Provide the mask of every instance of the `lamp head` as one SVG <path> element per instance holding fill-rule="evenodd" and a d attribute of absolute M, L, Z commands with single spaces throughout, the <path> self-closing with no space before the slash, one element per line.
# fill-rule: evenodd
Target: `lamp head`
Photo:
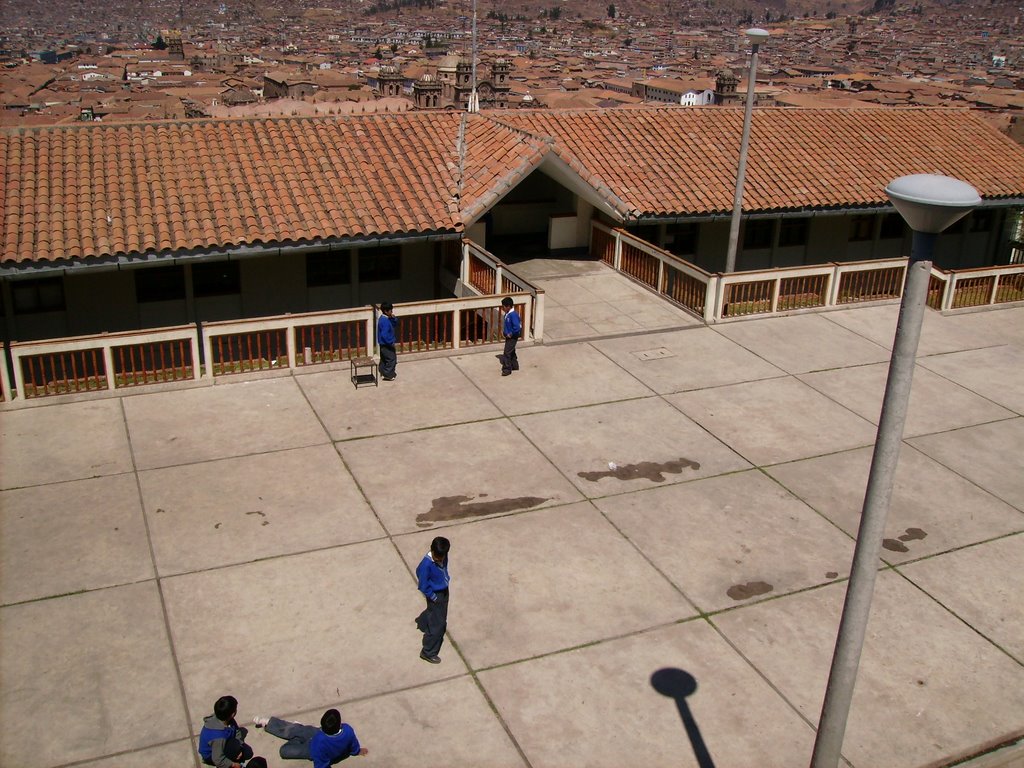
<path fill-rule="evenodd" d="M 745 35 L 752 45 L 758 45 L 767 41 L 770 37 L 770 33 L 764 29 L 758 28 L 750 28 L 745 31 Z"/>
<path fill-rule="evenodd" d="M 981 199 L 976 189 L 968 183 L 947 176 L 932 174 L 917 174 L 898 178 L 890 182 L 884 190 L 895 208 L 914 231 L 938 234 L 980 205 Z"/>

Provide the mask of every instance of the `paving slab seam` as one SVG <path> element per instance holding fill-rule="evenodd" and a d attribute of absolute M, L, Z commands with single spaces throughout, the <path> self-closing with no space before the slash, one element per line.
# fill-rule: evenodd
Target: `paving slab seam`
<path fill-rule="evenodd" d="M 2 487 L 0 491 L 12 491 L 63 485 L 102 478 L 107 478 L 131 475 L 136 470 L 126 470 L 124 471 L 118 471 L 107 474 L 87 476 L 55 480 L 44 482 L 18 486 Z"/>
<path fill-rule="evenodd" d="M 1024 667 L 1024 658 L 1018 658 L 997 642 L 969 622 L 918 583 L 910 576 L 899 570 L 899 566 L 895 566 L 891 569 L 912 586 L 934 602 L 984 640 L 1004 654 L 1018 665 Z"/>
<path fill-rule="evenodd" d="M 1012 531 L 994 536 L 990 538 L 955 546 L 945 550 L 938 552 L 929 553 L 918 557 L 897 562 L 891 562 L 883 560 L 891 567 L 895 569 L 914 563 L 920 563 L 941 556 L 973 548 L 982 545 L 991 543 L 1024 534 L 1024 526 L 1022 529 L 1017 531 Z"/>
<path fill-rule="evenodd" d="M 667 326 L 655 328 L 646 328 L 631 330 L 608 334 L 600 334 L 595 330 L 593 334 L 557 339 L 544 339 L 541 343 L 545 346 L 558 346 L 579 343 L 584 343 L 658 334 L 693 330 L 704 328 L 702 324 L 694 325 Z M 581 322 L 591 327 L 585 320 Z"/>
<path fill-rule="evenodd" d="M 777 696 L 789 706 L 792 711 L 817 734 L 817 723 L 811 721 L 800 709 L 795 703 L 791 701 L 773 681 L 748 657 L 742 652 L 713 620 L 709 615 L 707 622 L 729 647 L 750 667 L 753 672 L 765 682 Z M 853 768 L 853 764 L 844 755 L 840 754 L 840 759 L 842 763 Z M 727 610 L 736 610 L 735 607 Z M 812 756 L 808 755 L 808 760 Z M 802 592 L 807 590 L 799 590 Z"/>
<path fill-rule="evenodd" d="M 43 603 L 47 601 L 59 599 L 73 596 L 100 593 L 109 590 L 121 589 L 125 587 L 149 583 L 158 581 L 159 577 L 155 576 L 149 578 L 100 586 L 91 588 L 86 588 L 55 594 L 46 595 L 34 598 L 2 604 L 3 608 Z"/>
<path fill-rule="evenodd" d="M 423 432 L 429 432 L 454 427 L 498 421 L 509 418 L 503 414 L 501 415 L 461 421 L 454 421 L 441 424 L 428 425 L 403 429 L 393 432 L 386 432 L 360 435 L 334 440 L 335 444 L 345 443 L 350 444 L 364 440 L 384 438 Z"/>
<path fill-rule="evenodd" d="M 756 470 L 809 509 L 846 537 L 855 542 L 856 536 L 846 531 L 827 515 L 786 485 L 779 479 L 775 477 L 766 471 L 765 467 L 757 466 Z M 851 450 L 862 450 L 859 448 Z M 796 461 L 805 461 L 803 459 Z"/>
<path fill-rule="evenodd" d="M 136 471 L 145 472 L 181 468 L 227 460 L 248 458 L 282 453 L 288 451 L 305 449 L 331 445 L 334 442 L 329 439 L 323 442 L 318 442 L 284 448 L 279 448 L 221 456 L 202 458 L 193 461 L 142 468 Z"/>
<path fill-rule="evenodd" d="M 191 739 L 195 739 L 198 735 L 194 729 L 193 716 L 189 709 L 187 695 L 171 624 L 162 582 L 159 573 L 153 540 L 140 479 L 137 467 L 133 441 L 122 397 L 118 399 L 128 445 L 128 450 L 134 472 L 136 489 L 140 512 L 143 518 L 152 569 L 159 598 L 160 608 L 166 634 L 168 647 L 174 672 L 183 713 L 186 719 L 184 726 Z M 198 753 L 194 753 L 192 757 L 194 766 L 199 766 Z"/>
<path fill-rule="evenodd" d="M 1024 508 L 1016 505 L 1015 503 L 1004 498 L 994 491 L 981 485 L 945 463 L 935 456 L 929 453 L 923 448 L 909 444 L 905 438 L 902 442 L 925 456 L 940 466 L 988 494 L 998 499 L 1018 512 L 1024 513 Z M 968 429 L 972 429 L 979 425 L 972 425 L 955 428 L 943 433 L 935 433 L 938 434 L 947 434 L 958 431 Z M 1011 417 L 1011 418 L 999 420 L 991 423 L 998 423 L 998 421 L 1012 421 L 1016 418 L 1024 418 L 1024 417 Z"/>
<path fill-rule="evenodd" d="M 471 668 L 474 673 L 481 673 L 515 666 L 534 661 L 557 656 L 581 650 L 600 646 L 604 644 L 643 635 L 679 625 L 700 621 L 706 621 L 708 617 L 701 615 L 694 615 L 633 630 L 629 632 L 609 636 L 599 639 L 540 653 L 534 655 L 482 667 Z"/>
<path fill-rule="evenodd" d="M 755 349 L 751 349 L 740 342 L 727 336 L 722 330 L 724 326 L 720 324 L 715 324 L 707 326 L 717 333 L 719 337 L 735 345 L 756 357 L 772 367 L 782 371 L 788 376 L 794 376 L 797 375 L 784 369 L 779 365 L 766 358 Z M 744 320 L 767 319 L 765 318 L 748 318 Z M 723 385 L 727 387 L 732 385 Z M 784 378 L 782 377 L 773 377 L 776 378 Z"/>
<path fill-rule="evenodd" d="M 192 739 L 181 738 L 173 740 L 159 742 L 135 748 L 83 759 L 65 763 L 61 763 L 53 766 L 50 768 L 73 768 L 80 766 L 94 764 L 98 761 L 107 761 L 111 759 L 145 752 L 152 749 L 179 744 L 179 743 L 192 742 Z"/>
<path fill-rule="evenodd" d="M 960 766 L 967 768 L 1020 768 L 1024 763 L 1024 729 L 1021 732 L 1008 740 L 961 758 L 956 758 L 954 762 L 926 768 L 956 768 Z"/>
<path fill-rule="evenodd" d="M 1024 413 L 1015 410 L 1011 406 L 999 403 L 961 383 L 949 378 L 945 375 L 924 366 L 921 366 L 930 373 L 959 388 L 985 401 L 1019 416 L 1024 416 Z M 996 345 L 994 346 L 1012 347 L 1012 345 Z M 938 355 L 933 355 L 932 357 L 938 357 Z M 963 350 L 966 351 L 974 351 L 972 350 Z M 946 353 L 949 354 L 957 354 L 955 353 Z"/>

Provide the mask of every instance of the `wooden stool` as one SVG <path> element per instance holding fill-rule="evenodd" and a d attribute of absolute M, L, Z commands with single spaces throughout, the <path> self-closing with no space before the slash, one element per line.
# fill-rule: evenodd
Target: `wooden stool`
<path fill-rule="evenodd" d="M 357 388 L 361 385 L 371 383 L 379 387 L 378 376 L 378 367 L 377 363 L 373 358 L 367 357 L 350 358 L 350 374 L 353 385 Z"/>

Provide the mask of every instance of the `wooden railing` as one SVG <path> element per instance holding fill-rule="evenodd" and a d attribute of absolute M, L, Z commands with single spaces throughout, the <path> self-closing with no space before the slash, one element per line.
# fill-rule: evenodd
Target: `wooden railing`
<path fill-rule="evenodd" d="M 198 340 L 195 324 L 153 331 L 104 334 L 35 342 L 10 343 L 14 382 L 8 380 L 6 364 L 2 366 L 2 384 L 4 400 L 10 402 L 15 392 L 23 399 L 114 389 L 198 378 Z"/>
<path fill-rule="evenodd" d="M 905 258 L 859 262 L 843 262 L 774 269 L 712 274 L 621 229 L 612 228 L 594 220 L 592 224 L 591 254 L 708 322 L 715 322 L 742 317 L 835 307 L 872 302 L 892 302 L 901 299 L 907 262 Z M 945 271 L 933 268 L 928 290 L 928 306 L 936 310 L 949 311 L 969 307 L 1024 301 L 1024 265 Z"/>
<path fill-rule="evenodd" d="M 1024 301 L 1024 264 L 1013 264 L 996 267 L 984 267 L 946 272 L 933 268 L 929 285 L 929 307 L 943 311 Z"/>
<path fill-rule="evenodd" d="M 494 286 L 500 286 L 500 296 L 513 296 L 518 293 L 529 293 L 533 305 L 528 325 L 524 314 L 523 316 L 524 328 L 528 328 L 531 336 L 536 340 L 543 340 L 544 291 L 518 275 L 507 265 L 473 241 L 464 238 L 462 242 L 464 267 L 462 277 L 463 285 L 480 296 L 495 295 Z"/>
<path fill-rule="evenodd" d="M 665 250 L 657 247 L 621 229 L 608 227 L 595 220 L 592 224 L 591 241 L 591 255 L 599 258 L 613 268 L 642 283 L 656 292 L 708 322 L 713 322 L 708 296 L 714 296 L 718 278 Z"/>
<path fill-rule="evenodd" d="M 6 365 L 0 365 L 3 400 L 9 403 L 15 395 L 21 399 L 92 392 L 261 371 L 284 370 L 342 361 L 375 354 L 375 323 L 379 313 L 370 306 L 339 311 L 277 316 L 251 320 L 221 321 L 173 328 L 10 344 L 15 379 L 10 382 Z M 397 348 L 402 353 L 454 350 L 496 343 L 502 341 L 500 297 L 493 295 L 396 304 Z M 542 310 L 543 290 L 536 294 L 518 290 L 508 292 L 520 314 L 527 338 L 539 339 L 530 329 L 544 325 L 536 316 Z M 510 274 L 508 286 L 519 289 L 520 278 Z M 199 365 L 201 347 L 204 366 Z"/>

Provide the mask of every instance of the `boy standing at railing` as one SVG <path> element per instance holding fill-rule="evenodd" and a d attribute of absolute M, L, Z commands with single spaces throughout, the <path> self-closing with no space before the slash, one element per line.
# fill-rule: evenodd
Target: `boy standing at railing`
<path fill-rule="evenodd" d="M 503 314 L 502 329 L 505 341 L 503 353 L 501 357 L 502 371 L 502 376 L 507 376 L 519 368 L 516 350 L 516 345 L 522 330 L 522 324 L 518 313 L 515 309 L 513 299 L 509 297 L 504 297 L 501 302 Z"/>
<path fill-rule="evenodd" d="M 381 313 L 377 322 L 377 340 L 380 352 L 379 370 L 382 377 L 385 381 L 393 381 L 397 375 L 396 371 L 397 361 L 395 329 L 398 321 L 394 316 L 393 305 L 390 301 L 383 301 L 380 306 Z"/>

